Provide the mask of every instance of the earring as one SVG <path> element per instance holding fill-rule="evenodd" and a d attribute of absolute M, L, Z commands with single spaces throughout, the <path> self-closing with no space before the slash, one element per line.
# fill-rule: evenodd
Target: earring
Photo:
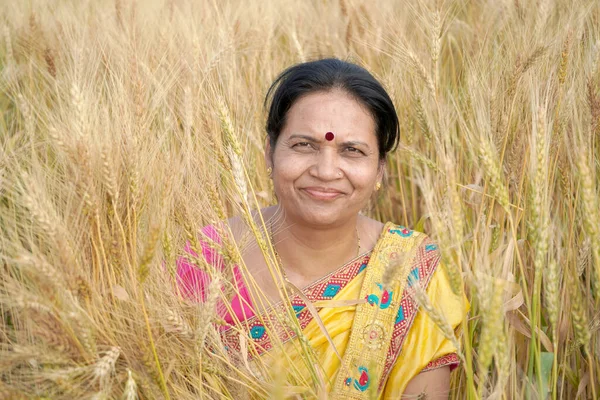
<path fill-rule="evenodd" d="M 267 169 L 267 173 L 269 177 L 271 177 L 273 169 L 271 169 L 273 168 L 269 166 Z"/>
<path fill-rule="evenodd" d="M 375 190 L 378 191 L 380 190 L 381 186 L 381 182 L 377 182 L 375 186 Z"/>

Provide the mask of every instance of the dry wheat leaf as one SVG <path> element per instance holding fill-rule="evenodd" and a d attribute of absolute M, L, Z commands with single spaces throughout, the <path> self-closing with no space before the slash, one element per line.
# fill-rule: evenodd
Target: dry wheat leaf
<path fill-rule="evenodd" d="M 113 296 L 122 301 L 129 301 L 129 296 L 126 290 L 126 289 L 119 285 L 115 284 L 112 289 Z"/>
<path fill-rule="evenodd" d="M 583 398 L 581 397 L 584 393 L 586 388 L 590 381 L 590 374 L 588 370 L 580 381 L 577 390 L 576 398 Z"/>
<path fill-rule="evenodd" d="M 524 304 L 524 300 L 522 291 L 520 289 L 519 292 L 513 297 L 504 303 L 504 311 L 505 313 L 511 311 L 517 310 L 520 306 Z"/>
<path fill-rule="evenodd" d="M 531 339 L 531 331 L 529 327 L 516 315 L 517 311 L 512 311 L 505 314 L 510 324 L 518 331 L 527 337 Z M 552 343 L 546 334 L 538 328 L 536 328 L 536 333 L 539 335 L 541 343 L 548 352 L 554 352 Z M 519 315 L 524 319 L 526 323 L 530 323 L 529 319 L 519 312 Z"/>

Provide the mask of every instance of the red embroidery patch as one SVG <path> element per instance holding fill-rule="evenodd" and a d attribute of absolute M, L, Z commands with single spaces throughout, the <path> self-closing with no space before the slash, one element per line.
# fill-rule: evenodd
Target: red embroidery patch
<path fill-rule="evenodd" d="M 460 359 L 456 353 L 452 353 L 445 355 L 434 360 L 429 363 L 421 372 L 433 370 L 442 367 L 446 366 L 450 366 L 451 370 L 457 367 L 460 363 Z"/>

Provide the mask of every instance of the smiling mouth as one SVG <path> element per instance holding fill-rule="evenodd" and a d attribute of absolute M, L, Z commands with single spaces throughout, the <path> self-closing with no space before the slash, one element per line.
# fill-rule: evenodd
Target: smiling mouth
<path fill-rule="evenodd" d="M 322 201 L 333 200 L 345 194 L 341 192 L 336 190 L 334 190 L 325 188 L 311 187 L 300 189 L 308 194 L 311 198 Z"/>

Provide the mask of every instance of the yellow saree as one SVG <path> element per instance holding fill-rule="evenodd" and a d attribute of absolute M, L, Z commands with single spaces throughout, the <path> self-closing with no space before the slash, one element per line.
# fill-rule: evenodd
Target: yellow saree
<path fill-rule="evenodd" d="M 445 273 L 440 265 L 440 254 L 436 244 L 423 234 L 387 222 L 374 250 L 359 257 L 303 289 L 301 295 L 291 296 L 290 301 L 301 331 L 299 335 L 281 323 L 286 308 L 281 304 L 273 308 L 269 315 L 256 315 L 223 330 L 221 335 L 225 348 L 232 354 L 247 351 L 249 361 L 260 356 L 262 363 L 275 364 L 286 371 L 293 370 L 298 382 L 311 383 L 311 374 L 318 376 L 332 399 L 399 398 L 412 378 L 421 372 L 441 367 L 458 365 L 457 349 L 425 312 L 420 311 L 413 294 L 416 284 L 424 290 L 434 308 L 445 317 L 452 328 L 456 328 L 466 315 L 468 304 L 464 295 L 456 296 L 452 291 Z M 307 362 L 306 349 L 310 349 L 312 360 Z M 283 359 L 291 361 L 292 365 L 282 365 Z M 240 332 L 248 333 L 246 337 L 240 339 Z M 319 309 L 316 319 L 314 309 Z"/>

